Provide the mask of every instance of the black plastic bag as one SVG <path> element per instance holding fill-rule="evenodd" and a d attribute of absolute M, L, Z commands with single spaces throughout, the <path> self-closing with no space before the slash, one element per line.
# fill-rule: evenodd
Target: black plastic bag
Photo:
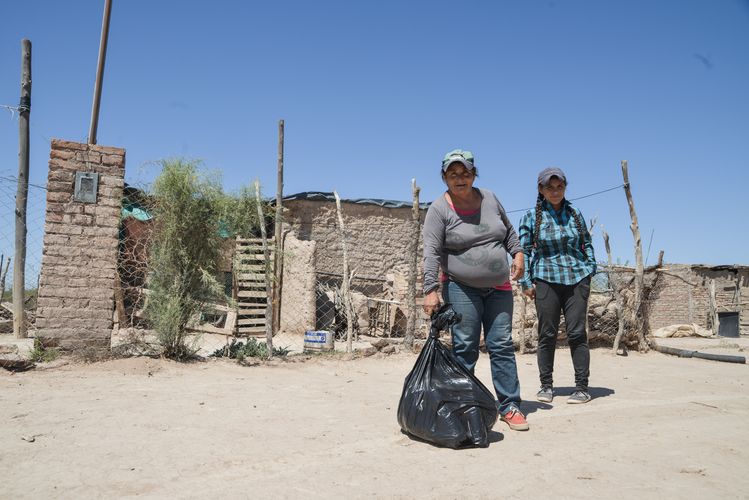
<path fill-rule="evenodd" d="M 489 432 L 499 417 L 494 395 L 472 374 L 467 371 L 454 356 L 439 340 L 439 331 L 459 322 L 461 318 L 449 304 L 444 304 L 432 318 L 430 334 L 412 370 L 406 378 L 397 413 L 398 422 L 404 431 L 416 437 L 440 446 L 455 448 L 467 446 L 487 447 L 489 443 Z"/>

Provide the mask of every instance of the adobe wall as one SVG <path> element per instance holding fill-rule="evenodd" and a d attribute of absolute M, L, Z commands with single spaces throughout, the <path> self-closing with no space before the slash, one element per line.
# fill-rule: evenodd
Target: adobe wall
<path fill-rule="evenodd" d="M 109 349 L 113 324 L 114 288 L 116 273 L 119 224 L 124 183 L 125 149 L 78 143 L 54 139 L 51 143 L 47 189 L 47 200 L 44 241 L 36 323 L 38 337 L 49 340 L 67 350 L 90 348 L 97 350 Z M 96 203 L 86 203 L 74 200 L 75 175 L 77 171 L 99 173 Z"/>
<path fill-rule="evenodd" d="M 414 236 L 411 221 L 411 208 L 390 208 L 341 201 L 347 240 L 347 250 L 351 271 L 355 271 L 357 276 L 379 279 L 386 279 L 386 274 L 395 271 L 407 275 L 409 247 Z M 299 240 L 314 240 L 317 244 L 315 255 L 317 271 L 342 275 L 342 246 L 337 224 L 336 202 L 300 200 L 284 201 L 284 206 L 287 210 L 283 218 L 293 229 Z M 418 276 L 422 274 L 420 229 L 419 232 L 419 249 Z M 421 215 L 422 222 L 426 211 L 422 210 Z"/>
<path fill-rule="evenodd" d="M 297 333 L 301 334 L 309 330 L 315 330 L 316 322 L 316 308 L 315 241 L 299 241 L 293 233 L 287 233 L 284 239 L 282 286 L 282 291 L 280 310 L 280 331 L 284 333 Z"/>

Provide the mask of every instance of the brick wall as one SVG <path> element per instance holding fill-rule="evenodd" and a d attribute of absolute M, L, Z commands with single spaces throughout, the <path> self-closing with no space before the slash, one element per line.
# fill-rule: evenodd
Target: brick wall
<path fill-rule="evenodd" d="M 647 307 L 647 316 L 649 327 L 651 331 L 662 327 L 677 324 L 689 324 L 694 323 L 706 328 L 706 319 L 708 307 L 706 291 L 700 280 L 694 276 L 689 266 L 668 265 L 668 274 L 659 272 L 658 282 L 650 297 Z"/>
<path fill-rule="evenodd" d="M 119 223 L 124 182 L 125 149 L 83 144 L 54 139 L 51 144 L 47 190 L 47 201 L 44 242 L 36 324 L 38 337 L 52 340 L 61 347 L 72 350 L 87 348 L 102 350 L 109 349 L 113 323 L 114 291 L 117 259 Z M 73 199 L 76 171 L 99 173 L 97 203 L 83 203 Z"/>
<path fill-rule="evenodd" d="M 741 335 L 749 334 L 747 318 L 749 314 L 749 305 L 741 298 L 749 295 L 749 270 L 744 267 L 726 268 L 712 268 L 704 266 L 671 264 L 666 266 L 667 271 L 660 275 L 658 284 L 651 295 L 647 311 L 648 326 L 651 331 L 669 325 L 694 323 L 704 328 L 710 328 L 709 316 L 710 312 L 709 298 L 710 280 L 715 281 L 716 297 L 716 305 L 719 311 L 740 311 Z"/>

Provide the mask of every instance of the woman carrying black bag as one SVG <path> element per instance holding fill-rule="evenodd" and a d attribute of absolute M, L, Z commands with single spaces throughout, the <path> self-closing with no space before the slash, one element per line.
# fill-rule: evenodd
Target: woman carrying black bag
<path fill-rule="evenodd" d="M 536 399 L 542 402 L 553 402 L 553 375 L 554 357 L 561 313 L 564 313 L 567 337 L 575 373 L 575 390 L 566 402 L 573 404 L 586 403 L 592 399 L 588 391 L 590 357 L 586 329 L 586 318 L 591 276 L 597 271 L 592 242 L 581 212 L 565 199 L 567 178 L 560 168 L 546 168 L 539 173 L 537 181 L 538 195 L 536 207 L 530 210 L 523 216 L 519 228 L 520 243 L 526 257 L 525 275 L 520 282 L 524 294 L 535 301 L 538 318 L 538 343 L 537 356 L 541 386 Z"/>
<path fill-rule="evenodd" d="M 426 215 L 423 230 L 424 256 L 424 312 L 430 315 L 439 308 L 440 298 L 438 290 L 441 282 L 444 302 L 450 303 L 463 320 L 451 328 L 454 355 L 471 375 L 479 356 L 480 335 L 483 327 L 486 347 L 490 357 L 493 385 L 497 395 L 500 418 L 514 430 L 528 430 L 528 423 L 519 408 L 520 392 L 514 348 L 511 336 L 513 301 L 510 279 L 519 279 L 523 274 L 524 259 L 517 235 L 497 197 L 491 191 L 472 187 L 478 174 L 471 151 L 454 150 L 446 154 L 442 162 L 441 175 L 447 186 L 447 191 L 431 204 Z M 513 257 L 512 270 L 508 264 L 508 253 Z"/>

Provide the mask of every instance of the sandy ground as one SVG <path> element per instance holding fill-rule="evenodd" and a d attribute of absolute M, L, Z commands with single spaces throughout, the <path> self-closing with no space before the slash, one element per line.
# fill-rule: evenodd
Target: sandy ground
<path fill-rule="evenodd" d="M 655 353 L 618 357 L 603 349 L 592 351 L 592 402 L 586 405 L 566 405 L 564 394 L 571 393 L 572 371 L 568 350 L 557 351 L 556 374 L 559 395 L 551 405 L 534 402 L 538 374 L 534 355 L 517 356 L 524 404 L 532 430 L 518 433 L 497 422 L 490 448 L 455 450 L 434 447 L 402 435 L 395 417 L 404 378 L 416 359 L 407 353 L 350 360 L 334 356 L 247 366 L 220 360 L 183 364 L 151 358 L 135 358 L 88 364 L 74 363 L 13 374 L 0 369 L 0 498 L 171 498 L 296 498 L 367 497 L 386 498 L 531 498 L 535 497 L 616 498 L 749 498 L 749 367 L 743 365 L 674 357 Z M 476 372 L 485 383 L 490 383 L 487 356 L 482 355 Z"/>

